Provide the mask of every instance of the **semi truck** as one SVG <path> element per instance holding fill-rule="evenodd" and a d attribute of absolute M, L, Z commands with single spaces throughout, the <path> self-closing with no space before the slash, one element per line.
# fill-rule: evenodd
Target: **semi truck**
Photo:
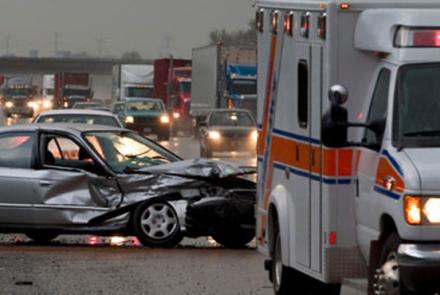
<path fill-rule="evenodd" d="M 55 88 L 55 92 L 54 103 L 57 108 L 72 108 L 75 103 L 80 102 L 87 102 L 92 100 L 93 96 L 92 84 L 92 80 L 90 74 L 86 73 L 56 73 L 54 77 Z"/>
<path fill-rule="evenodd" d="M 440 291 L 440 167 L 437 160 L 440 143 L 439 97 L 440 77 L 440 2 L 431 0 L 387 0 L 379 1 L 353 0 L 349 1 L 257 0 L 258 68 L 258 111 L 257 122 L 259 130 L 258 155 L 257 230 L 257 247 L 266 257 L 265 267 L 273 284 L 275 294 L 295 294 L 297 290 L 308 294 L 311 288 L 320 288 L 315 294 L 337 294 L 339 286 L 353 278 L 364 280 L 368 294 L 434 294 Z"/>
<path fill-rule="evenodd" d="M 189 115 L 189 109 L 191 98 L 191 60 L 183 59 L 175 59 L 171 57 L 170 58 L 166 58 L 155 60 L 154 65 L 154 89 L 153 96 L 162 100 L 166 106 L 168 111 L 172 117 L 172 130 L 174 134 L 179 130 L 187 131 L 191 126 L 191 121 Z"/>
<path fill-rule="evenodd" d="M 257 105 L 256 95 L 257 91 L 256 66 L 256 48 L 234 47 L 230 47 L 219 44 L 193 49 L 192 54 L 192 97 L 190 111 L 192 117 L 196 128 L 212 109 L 221 108 L 241 108 L 250 110 L 256 116 Z"/>
<path fill-rule="evenodd" d="M 5 81 L 3 85 L 3 95 L 4 109 L 6 116 L 10 117 L 13 115 L 19 115 L 23 116 L 32 117 L 39 107 L 38 100 L 35 98 L 36 94 L 35 88 L 32 83 L 32 75 L 23 75 L 9 76 L 5 76 Z"/>
<path fill-rule="evenodd" d="M 153 98 L 153 89 L 154 65 L 136 64 L 125 65 L 115 65 L 113 68 L 113 100 L 118 101 L 123 101 L 131 99 L 148 98 Z"/>
<path fill-rule="evenodd" d="M 42 107 L 47 110 L 53 108 L 55 95 L 55 75 L 51 74 L 48 74 L 43 76 L 42 87 Z"/>

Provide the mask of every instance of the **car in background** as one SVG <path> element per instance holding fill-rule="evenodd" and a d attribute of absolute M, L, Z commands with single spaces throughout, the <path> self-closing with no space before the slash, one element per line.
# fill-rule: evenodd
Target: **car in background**
<path fill-rule="evenodd" d="M 78 102 L 73 105 L 73 109 L 92 109 L 96 108 L 103 107 L 102 103 L 96 101 L 92 101 L 90 102 Z"/>
<path fill-rule="evenodd" d="M 34 119 L 33 123 L 52 123 L 81 124 L 102 125 L 116 127 L 124 127 L 117 116 L 107 111 L 95 110 L 68 109 L 67 109 L 59 109 L 61 110 L 46 111 L 42 112 Z"/>
<path fill-rule="evenodd" d="M 219 109 L 211 112 L 207 117 L 205 121 L 201 123 L 199 139 L 200 137 L 200 142 L 201 156 L 208 158 L 212 157 L 214 152 L 239 151 L 248 151 L 254 158 L 256 155 L 256 147 L 258 136 L 255 119 L 253 117 L 251 112 L 246 110 L 232 109 Z"/>
<path fill-rule="evenodd" d="M 228 247 L 243 247 L 255 237 L 255 204 L 256 184 L 243 176 L 256 171 L 248 171 L 225 162 L 201 159 L 184 161 L 179 157 L 161 146 L 135 132 L 126 129 L 82 124 L 29 124 L 0 128 L 0 186 L 2 190 L 0 197 L 0 233 L 24 233 L 33 240 L 42 243 L 47 242 L 62 234 L 93 234 L 105 236 L 118 235 L 135 235 L 144 246 L 174 247 L 185 237 L 213 236 L 216 241 Z"/>
<path fill-rule="evenodd" d="M 169 140 L 170 136 L 170 119 L 167 113 L 164 103 L 160 99 L 146 98 L 144 99 L 132 99 L 122 102 L 115 103 L 113 107 L 113 111 L 119 118 L 126 128 L 145 134 L 156 134 L 159 140 Z"/>

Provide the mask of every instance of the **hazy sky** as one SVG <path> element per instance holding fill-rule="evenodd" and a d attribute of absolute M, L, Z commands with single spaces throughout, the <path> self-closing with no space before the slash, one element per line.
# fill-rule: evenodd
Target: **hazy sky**
<path fill-rule="evenodd" d="M 208 33 L 215 29 L 237 29 L 246 28 L 248 21 L 253 17 L 252 0 L 0 0 L 0 53 L 5 55 L 9 36 L 10 52 L 17 55 L 27 55 L 32 48 L 39 50 L 40 56 L 53 55 L 55 46 L 55 34 L 59 33 L 59 49 L 77 52 L 86 51 L 97 55 L 99 39 L 103 40 L 103 54 L 108 55 L 120 56 L 123 52 L 134 50 L 139 51 L 145 58 L 153 58 L 166 51 L 168 36 L 172 53 L 178 57 L 189 57 L 191 53 L 191 48 L 205 45 L 208 41 Z"/>

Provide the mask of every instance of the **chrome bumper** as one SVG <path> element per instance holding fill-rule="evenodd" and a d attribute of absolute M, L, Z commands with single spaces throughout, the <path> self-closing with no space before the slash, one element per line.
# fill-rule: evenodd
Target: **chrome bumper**
<path fill-rule="evenodd" d="M 398 249 L 398 257 L 399 273 L 401 281 L 412 291 L 419 291 L 440 292 L 440 282 L 439 278 L 440 270 L 440 244 L 401 244 Z"/>

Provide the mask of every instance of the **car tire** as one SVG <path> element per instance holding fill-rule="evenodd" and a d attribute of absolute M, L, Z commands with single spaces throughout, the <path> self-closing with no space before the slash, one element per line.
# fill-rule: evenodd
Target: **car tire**
<path fill-rule="evenodd" d="M 170 138 L 170 131 L 164 131 L 166 132 L 162 132 L 158 134 L 158 140 L 161 141 L 168 141 Z"/>
<path fill-rule="evenodd" d="M 132 226 L 135 233 L 140 242 L 145 246 L 154 247 L 172 248 L 178 245 L 182 241 L 183 237 L 181 230 L 178 216 L 172 205 L 167 202 L 154 201 L 149 203 L 148 201 L 139 205 L 135 210 L 132 217 Z"/>
<path fill-rule="evenodd" d="M 243 248 L 255 238 L 255 230 L 239 230 L 237 231 L 219 231 L 212 234 L 213 239 L 218 243 L 222 245 L 227 248 L 238 249 Z"/>
<path fill-rule="evenodd" d="M 400 294 L 404 295 L 415 294 L 406 288 L 406 287 L 402 282 L 398 281 L 392 281 L 387 274 L 391 272 L 397 271 L 397 274 L 393 273 L 393 277 L 399 278 L 398 270 L 397 257 L 397 251 L 401 241 L 397 233 L 393 232 L 386 238 L 381 248 L 378 264 L 375 271 L 374 282 L 375 291 L 383 290 L 383 294 Z"/>
<path fill-rule="evenodd" d="M 38 244 L 47 244 L 59 236 L 59 233 L 54 231 L 46 230 L 37 230 L 35 231 L 31 231 L 24 234 L 34 242 Z"/>

